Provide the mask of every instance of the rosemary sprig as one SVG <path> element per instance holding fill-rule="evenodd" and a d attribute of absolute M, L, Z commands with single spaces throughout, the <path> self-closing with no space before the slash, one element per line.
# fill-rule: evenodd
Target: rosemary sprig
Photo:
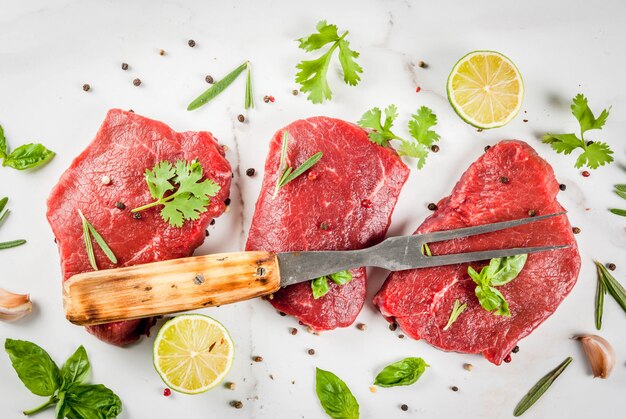
<path fill-rule="evenodd" d="M 245 93 L 245 108 L 246 110 L 252 108 L 254 108 L 254 104 L 252 92 L 251 72 L 251 68 L 249 60 L 247 63 L 246 90 Z"/>
<path fill-rule="evenodd" d="M 467 308 L 467 304 L 466 303 L 460 304 L 460 300 L 456 299 L 451 312 L 450 317 L 446 325 L 443 329 L 444 331 L 448 330 L 451 326 L 465 310 Z"/>
<path fill-rule="evenodd" d="M 213 84 L 211 87 L 206 90 L 188 105 L 187 111 L 194 110 L 204 105 L 224 91 L 229 85 L 233 83 L 242 72 L 247 68 L 249 69 L 249 62 L 247 60 L 228 74 L 222 79 Z"/>
<path fill-rule="evenodd" d="M 0 227 L 11 212 L 6 206 L 9 200 L 8 196 L 0 199 Z M 0 242 L 0 250 L 7 249 L 19 246 L 25 244 L 27 240 L 19 239 L 20 240 L 15 240 L 4 242 Z"/>
<path fill-rule="evenodd" d="M 21 240 L 16 240 L 5 242 L 0 242 L 0 250 L 5 249 L 16 247 L 22 245 L 26 243 L 26 240 L 20 239 Z"/>
<path fill-rule="evenodd" d="M 597 330 L 601 330 L 603 313 L 604 297 L 606 293 L 606 287 L 602 278 L 602 274 L 598 268 L 598 277 L 596 294 L 595 309 L 595 325 Z"/>
<path fill-rule="evenodd" d="M 624 199 L 626 199 L 626 184 L 616 184 L 618 185 L 614 185 L 615 190 L 614 191 L 618 196 Z M 626 217 L 626 210 L 624 209 L 610 208 L 612 209 L 609 209 L 610 212 L 617 215 Z"/>
<path fill-rule="evenodd" d="M 609 272 L 604 265 L 594 260 L 598 271 L 598 278 L 609 293 L 622 308 L 626 313 L 626 291 L 623 287 Z"/>
<path fill-rule="evenodd" d="M 274 197 L 278 194 L 278 190 L 304 173 L 318 162 L 322 158 L 323 154 L 322 152 L 315 153 L 294 170 L 294 169 L 286 164 L 286 158 L 289 135 L 287 131 L 283 131 L 281 155 L 278 172 L 279 174 L 275 188 Z"/>
<path fill-rule="evenodd" d="M 92 242 L 92 235 L 93 238 L 107 257 L 113 264 L 117 264 L 117 259 L 113 252 L 102 237 L 93 226 L 85 217 L 80 209 L 78 211 L 82 221 L 83 237 L 85 242 L 85 246 L 90 264 L 94 270 L 98 270 Z"/>
<path fill-rule="evenodd" d="M 520 416 L 532 406 L 548 389 L 573 360 L 573 357 L 567 357 L 562 363 L 539 380 L 520 401 L 516 407 L 513 413 L 516 417 Z"/>

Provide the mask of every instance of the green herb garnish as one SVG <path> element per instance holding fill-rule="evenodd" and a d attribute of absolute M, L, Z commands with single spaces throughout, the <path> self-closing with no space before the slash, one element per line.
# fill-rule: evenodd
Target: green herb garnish
<path fill-rule="evenodd" d="M 446 325 L 443 329 L 445 331 L 449 329 L 452 325 L 465 310 L 467 308 L 467 304 L 465 303 L 461 304 L 459 300 L 457 299 L 454 303 L 449 319 Z"/>
<path fill-rule="evenodd" d="M 333 419 L 359 419 L 359 405 L 356 399 L 347 386 L 341 379 L 331 372 L 316 368 L 316 393 L 321 404 L 326 413 Z"/>
<path fill-rule="evenodd" d="M 364 71 L 354 60 L 359 57 L 359 53 L 351 49 L 346 38 L 348 31 L 339 36 L 337 25 L 327 24 L 324 19 L 316 25 L 317 33 L 298 39 L 299 47 L 307 52 L 318 50 L 328 44 L 333 43 L 325 54 L 316 59 L 302 61 L 295 67 L 299 70 L 296 75 L 296 82 L 300 84 L 302 93 L 310 92 L 306 98 L 314 103 L 321 103 L 325 100 L 332 100 L 332 92 L 327 80 L 327 75 L 331 59 L 335 50 L 339 47 L 339 60 L 343 73 L 344 82 L 352 86 L 358 85 L 360 78 L 359 74 Z"/>
<path fill-rule="evenodd" d="M 575 167 L 580 168 L 584 165 L 592 169 L 595 169 L 613 161 L 613 152 L 607 144 L 603 142 L 589 142 L 584 139 L 584 133 L 590 130 L 598 129 L 602 129 L 609 115 L 609 110 L 604 109 L 596 119 L 588 105 L 587 98 L 582 94 L 578 94 L 573 98 L 573 102 L 571 106 L 572 113 L 578 121 L 580 126 L 580 138 L 575 133 L 559 134 L 547 134 L 543 136 L 543 143 L 550 144 L 553 149 L 558 153 L 570 154 L 575 150 L 579 148 L 583 151 L 576 160 Z"/>
<path fill-rule="evenodd" d="M 349 270 L 344 270 L 339 272 L 332 274 L 327 277 L 326 276 L 317 278 L 311 281 L 311 286 L 314 298 L 317 299 L 323 296 L 329 292 L 328 278 L 338 285 L 344 285 L 350 282 L 353 277 Z"/>
<path fill-rule="evenodd" d="M 422 358 L 409 357 L 391 364 L 385 367 L 375 378 L 374 385 L 385 387 L 390 387 L 411 385 L 417 381 L 429 366 Z"/>
<path fill-rule="evenodd" d="M 599 262 L 593 261 L 596 265 L 598 274 L 598 280 L 602 286 L 614 299 L 622 308 L 626 313 L 626 291 L 622 285 L 614 278 L 604 265 Z M 600 320 L 602 313 L 602 307 L 596 307 L 596 312 L 600 311 Z M 596 316 L 596 327 L 598 326 L 597 315 Z M 597 298 L 596 303 L 597 305 Z M 601 326 L 601 319 L 600 324 Z"/>
<path fill-rule="evenodd" d="M 119 397 L 106 387 L 100 384 L 96 385 L 83 383 L 90 370 L 90 366 L 86 351 L 83 346 L 79 347 L 60 369 L 45 350 L 31 342 L 19 340 L 5 339 L 5 349 L 18 376 L 24 384 L 33 394 L 50 398 L 45 403 L 38 407 L 22 412 L 29 416 L 56 405 L 56 418 L 115 418 L 122 412 L 122 405 Z"/>
<path fill-rule="evenodd" d="M 200 181 L 203 176 L 203 168 L 197 160 L 190 162 L 179 160 L 173 165 L 167 161 L 162 161 L 156 164 L 152 170 L 146 169 L 145 178 L 151 195 L 156 201 L 134 209 L 130 212 L 139 212 L 162 204 L 161 217 L 173 227 L 181 227 L 186 220 L 197 220 L 201 213 L 205 212 L 210 202 L 210 197 L 214 197 L 220 190 L 220 186 L 211 179 Z"/>
<path fill-rule="evenodd" d="M 510 312 L 507 301 L 504 297 L 495 287 L 504 285 L 517 277 L 523 268 L 527 258 L 527 254 L 491 259 L 489 265 L 482 268 L 480 273 L 476 272 L 470 265 L 467 272 L 477 285 L 475 293 L 482 307 L 486 310 L 500 316 L 510 316 Z"/>
<path fill-rule="evenodd" d="M 247 69 L 248 73 L 246 79 L 245 108 L 254 107 L 252 97 L 251 77 L 250 72 L 250 62 L 246 61 L 228 74 L 222 79 L 216 82 L 190 103 L 187 109 L 189 111 L 197 109 L 210 101 L 223 92 L 226 88 L 232 84 L 243 71 Z"/>
<path fill-rule="evenodd" d="M 606 292 L 606 287 L 604 283 L 603 275 L 600 269 L 598 267 L 598 274 L 596 294 L 595 307 L 594 315 L 595 321 L 595 325 L 597 330 L 601 330 L 602 325 L 603 311 L 604 303 L 604 299 Z"/>
<path fill-rule="evenodd" d="M 394 121 L 398 116 L 397 107 L 392 104 L 385 109 L 385 118 L 382 122 L 382 112 L 379 108 L 375 107 L 364 113 L 358 123 L 362 128 L 368 128 L 372 130 L 368 135 L 371 141 L 382 146 L 388 145 L 389 141 L 396 140 L 401 141 L 397 151 L 399 155 L 404 156 L 412 157 L 417 159 L 417 166 L 419 170 L 424 167 L 430 148 L 441 137 L 434 131 L 430 129 L 437 124 L 437 117 L 430 108 L 423 106 L 418 109 L 416 114 L 413 114 L 411 119 L 408 124 L 408 129 L 411 136 L 415 141 L 408 141 L 391 131 Z"/>
<path fill-rule="evenodd" d="M 9 199 L 8 197 L 4 197 L 0 199 L 0 226 L 1 226 L 10 213 L 10 210 L 6 207 L 8 203 Z M 7 249 L 19 246 L 25 244 L 27 240 L 19 239 L 17 240 L 8 241 L 4 242 L 0 242 L 0 250 Z M 0 136 L 1 134 L 1 126 L 0 128 Z"/>
<path fill-rule="evenodd" d="M 614 192 L 620 197 L 626 200 L 626 184 L 619 184 L 614 186 L 615 188 Z M 626 218 L 626 210 L 624 209 L 620 209 L 613 208 L 609 209 L 611 213 L 621 216 L 625 216 Z"/>
<path fill-rule="evenodd" d="M 113 252 L 102 237 L 93 226 L 85 217 L 80 209 L 78 211 L 82 221 L 83 236 L 89 261 L 93 269 L 98 271 L 98 268 L 92 243 L 92 237 L 107 257 L 113 264 L 117 264 L 117 259 Z"/>
<path fill-rule="evenodd" d="M 278 190 L 304 173 L 318 162 L 322 158 L 323 154 L 322 152 L 318 152 L 310 157 L 294 170 L 292 167 L 288 166 L 286 161 L 287 157 L 287 151 L 289 135 L 287 131 L 283 131 L 281 153 L 278 172 L 279 174 L 275 188 L 274 197 L 278 194 Z"/>
<path fill-rule="evenodd" d="M 421 252 L 423 256 L 424 255 L 430 257 L 432 256 L 432 252 L 428 244 L 426 243 L 424 243 L 421 248 Z"/>
<path fill-rule="evenodd" d="M 15 247 L 22 245 L 26 243 L 26 240 L 21 239 L 17 240 L 16 240 L 4 242 L 0 242 L 0 250 L 5 249 L 7 249 Z"/>
<path fill-rule="evenodd" d="M 42 145 L 33 143 L 22 145 L 10 152 L 7 145 L 6 140 L 2 126 L 0 126 L 0 157 L 3 161 L 2 165 L 10 167 L 19 170 L 23 170 L 32 168 L 43 165 L 53 158 L 55 154 Z"/>
<path fill-rule="evenodd" d="M 542 396 L 573 360 L 573 357 L 567 357 L 562 363 L 539 380 L 519 402 L 514 411 L 514 416 L 517 417 L 522 415 L 526 411 Z"/>

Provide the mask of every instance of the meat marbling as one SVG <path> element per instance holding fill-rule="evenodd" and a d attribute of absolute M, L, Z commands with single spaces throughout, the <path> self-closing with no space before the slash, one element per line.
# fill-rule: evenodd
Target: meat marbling
<path fill-rule="evenodd" d="M 373 300 L 383 314 L 391 320 L 395 320 L 405 333 L 415 339 L 423 339 L 442 350 L 469 353 L 481 353 L 491 362 L 499 365 L 521 339 L 530 333 L 552 314 L 575 285 L 580 267 L 580 259 L 571 227 L 566 216 L 554 218 L 509 230 L 429 245 L 434 255 L 524 246 L 567 245 L 572 247 L 549 252 L 530 254 L 524 268 L 516 279 L 498 288 L 509 303 L 511 317 L 497 316 L 483 309 L 474 294 L 475 284 L 467 274 L 467 264 L 420 269 L 392 273 Z M 464 227 L 528 217 L 530 211 L 537 215 L 564 211 L 556 199 L 559 187 L 551 167 L 526 143 L 518 141 L 503 141 L 490 149 L 467 170 L 448 197 L 441 200 L 436 211 L 422 223 L 416 232 L 423 233 Z M 454 302 L 458 299 L 468 307 L 447 331 L 443 330 L 449 318 Z M 473 268 L 481 268 L 485 263 L 472 263 Z"/>
<path fill-rule="evenodd" d="M 76 274 L 91 270 L 84 244 L 81 221 L 77 212 L 79 208 L 103 237 L 118 259 L 118 264 L 113 266 L 96 244 L 94 250 L 99 268 L 104 269 L 145 263 L 189 256 L 205 239 L 205 229 L 212 219 L 222 214 L 225 208 L 224 200 L 228 198 L 231 179 L 231 168 L 215 138 L 209 132 L 175 132 L 165 124 L 125 111 L 115 109 L 109 111 L 94 140 L 72 163 L 62 176 L 49 197 L 47 216 L 58 243 L 64 281 Z M 153 201 L 144 178 L 144 172 L 163 159 L 173 163 L 179 159 L 190 161 L 197 158 L 202 165 L 205 177 L 212 179 L 222 187 L 198 221 L 186 221 L 182 228 L 174 228 L 162 220 L 159 207 L 143 211 L 140 219 L 135 219 L 129 210 Z M 88 327 L 88 331 L 106 342 L 121 346 L 135 341 L 143 334 L 147 334 L 155 320 L 149 318 Z M 109 185 L 102 182 L 103 175 L 110 178 Z M 123 203 L 123 209 L 117 208 L 116 203 Z"/>
<path fill-rule="evenodd" d="M 257 202 L 246 250 L 288 251 L 303 250 L 342 250 L 362 248 L 375 244 L 384 238 L 400 191 L 410 172 L 393 149 L 373 144 L 363 129 L 344 121 L 325 117 L 315 117 L 297 121 L 278 131 L 271 140 L 261 192 Z M 313 298 L 310 282 L 301 283 L 279 290 L 270 300 L 276 309 L 294 316 L 316 330 L 328 330 L 352 324 L 364 304 L 366 293 L 366 276 L 365 267 L 351 270 L 354 279 L 342 287 L 331 282 L 329 293 L 317 300 Z M 277 195 L 273 196 L 278 174 L 283 131 L 290 133 L 287 161 L 294 168 L 316 152 L 323 151 L 323 157 L 311 170 L 280 189 Z"/>

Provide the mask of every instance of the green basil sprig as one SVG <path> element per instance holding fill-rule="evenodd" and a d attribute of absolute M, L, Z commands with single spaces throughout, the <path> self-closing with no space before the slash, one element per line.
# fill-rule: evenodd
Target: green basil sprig
<path fill-rule="evenodd" d="M 23 170 L 43 165 L 53 158 L 55 153 L 40 144 L 33 143 L 22 145 L 10 152 L 6 142 L 6 140 L 2 126 L 0 126 L 0 157 L 3 161 L 2 165 L 10 167 L 19 170 Z"/>
<path fill-rule="evenodd" d="M 491 259 L 489 265 L 483 268 L 480 273 L 476 272 L 472 267 L 468 267 L 468 273 L 473 280 L 477 285 L 475 293 L 482 307 L 486 310 L 500 316 L 510 316 L 510 312 L 507 301 L 504 297 L 495 287 L 504 285 L 517 277 L 523 268 L 527 259 L 527 254 Z"/>
<path fill-rule="evenodd" d="M 415 383 L 421 376 L 429 366 L 422 358 L 408 357 L 404 359 L 391 364 L 385 367 L 375 378 L 374 384 L 383 387 L 405 386 Z"/>
<path fill-rule="evenodd" d="M 339 272 L 332 274 L 327 277 L 326 276 L 317 278 L 311 281 L 311 286 L 314 298 L 317 299 L 323 296 L 328 293 L 330 289 L 328 283 L 328 278 L 337 284 L 340 285 L 344 285 L 348 283 L 352 280 L 352 275 L 349 270 L 344 270 Z"/>
<path fill-rule="evenodd" d="M 359 419 L 359 405 L 356 399 L 347 386 L 341 379 L 331 372 L 316 368 L 316 393 L 321 404 L 326 413 L 333 419 Z"/>
<path fill-rule="evenodd" d="M 122 412 L 122 405 L 119 397 L 106 387 L 100 384 L 96 385 L 83 383 L 90 370 L 90 366 L 87 354 L 82 344 L 60 369 L 45 350 L 32 342 L 19 340 L 5 339 L 5 349 L 19 378 L 30 391 L 37 395 L 50 398 L 45 403 L 35 408 L 24 411 L 24 415 L 32 415 L 55 405 L 56 417 L 73 419 L 84 418 L 115 418 Z"/>

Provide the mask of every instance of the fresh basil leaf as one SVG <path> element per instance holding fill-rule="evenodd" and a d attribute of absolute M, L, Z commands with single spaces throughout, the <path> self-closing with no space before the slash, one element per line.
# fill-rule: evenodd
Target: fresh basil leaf
<path fill-rule="evenodd" d="M 491 262 L 488 269 L 488 275 L 490 278 L 490 284 L 493 286 L 500 286 L 509 282 L 517 277 L 525 265 L 528 254 L 521 254 L 514 256 L 499 258 L 499 263 L 497 268 L 495 271 L 491 271 Z M 496 259 L 492 259 L 492 261 Z"/>
<path fill-rule="evenodd" d="M 63 379 L 63 387 L 66 388 L 71 384 L 78 383 L 82 383 L 85 379 L 90 370 L 90 366 L 87 354 L 85 348 L 81 345 L 67 360 L 61 369 L 61 376 Z"/>
<path fill-rule="evenodd" d="M 102 384 L 92 385 L 79 384 L 71 386 L 68 390 L 65 398 L 66 412 L 67 419 L 80 419 L 87 418 L 100 419 L 115 418 L 122 412 L 122 403 L 118 396 Z"/>
<path fill-rule="evenodd" d="M 329 292 L 329 285 L 326 277 L 320 277 L 311 281 L 311 286 L 314 298 L 317 299 L 323 296 Z"/>
<path fill-rule="evenodd" d="M 352 275 L 349 270 L 344 270 L 330 275 L 330 279 L 334 282 L 339 285 L 344 285 L 348 283 L 352 280 Z"/>
<path fill-rule="evenodd" d="M 0 124 L 0 158 L 5 158 L 7 154 L 7 149 L 6 140 L 2 126 Z"/>
<path fill-rule="evenodd" d="M 508 304 L 504 297 L 496 288 L 487 286 L 480 286 L 475 288 L 475 293 L 482 307 L 489 312 L 493 311 L 495 315 L 506 316 L 510 316 Z"/>
<path fill-rule="evenodd" d="M 46 351 L 37 345 L 29 341 L 15 340 L 8 338 L 5 342 L 5 349 L 8 354 L 13 366 L 24 385 L 33 393 L 40 396 L 52 396 L 59 387 L 61 382 L 60 372 L 57 366 Z"/>
<path fill-rule="evenodd" d="M 326 413 L 333 419 L 359 419 L 359 404 L 345 383 L 341 379 L 331 372 L 316 368 L 316 392 L 319 400 Z"/>
<path fill-rule="evenodd" d="M 391 364 L 385 367 L 375 378 L 374 384 L 383 387 L 389 387 L 410 385 L 416 382 L 421 376 L 429 365 L 421 358 L 409 357 Z"/>
<path fill-rule="evenodd" d="M 44 164 L 54 157 L 55 153 L 41 144 L 35 144 L 31 143 L 20 146 L 12 151 L 9 155 L 4 158 L 3 166 L 8 166 L 19 170 L 23 170 L 36 167 Z"/>
<path fill-rule="evenodd" d="M 473 280 L 476 284 L 481 285 L 482 283 L 482 270 L 481 273 L 479 273 L 473 268 L 470 266 L 468 266 L 468 273 Z"/>
<path fill-rule="evenodd" d="M 58 419 L 63 419 L 66 417 L 67 411 L 67 406 L 65 402 L 66 391 L 60 391 L 57 396 L 58 400 L 58 401 L 55 408 L 55 418 Z"/>

